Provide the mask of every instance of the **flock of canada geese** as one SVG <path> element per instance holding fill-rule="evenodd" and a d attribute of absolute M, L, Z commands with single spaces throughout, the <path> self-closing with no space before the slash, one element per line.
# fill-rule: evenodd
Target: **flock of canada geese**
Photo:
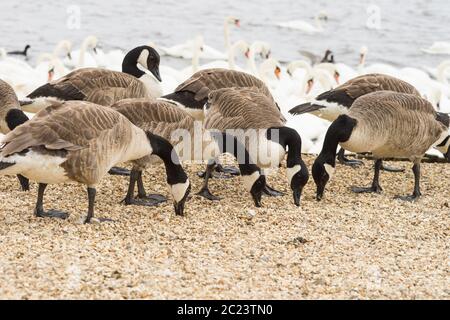
<path fill-rule="evenodd" d="M 338 158 L 344 165 L 358 165 L 358 160 L 349 160 L 344 155 L 344 150 L 356 153 L 371 152 L 375 160 L 373 181 L 369 187 L 353 188 L 355 193 L 383 191 L 378 180 L 383 167 L 382 160 L 388 158 L 410 158 L 415 179 L 414 189 L 411 195 L 397 197 L 403 200 L 414 201 L 420 197 L 420 161 L 430 148 L 436 148 L 450 162 L 449 115 L 437 111 L 411 84 L 392 76 L 376 73 L 361 75 L 319 95 L 309 102 L 293 107 L 289 113 L 298 117 L 309 113 L 331 122 L 324 139 L 321 151 L 310 170 L 302 159 L 302 131 L 286 126 L 286 119 L 266 83 L 250 73 L 224 68 L 211 68 L 198 71 L 180 83 L 172 93 L 161 96 L 156 83 L 163 81 L 160 72 L 160 55 L 152 46 L 143 45 L 130 50 L 123 59 L 122 72 L 99 68 L 80 68 L 36 88 L 23 100 L 19 100 L 15 91 L 7 82 L 0 80 L 0 132 L 5 134 L 0 151 L 0 175 L 16 175 L 23 190 L 29 190 L 29 179 L 39 184 L 34 214 L 38 217 L 67 218 L 67 213 L 55 210 L 45 210 L 42 202 L 47 184 L 77 182 L 87 186 L 88 212 L 85 222 L 90 223 L 94 216 L 96 185 L 108 174 L 129 175 L 129 187 L 124 201 L 126 205 L 155 206 L 167 200 L 165 196 L 146 193 L 142 176 L 144 169 L 161 161 L 165 167 L 167 179 L 176 215 L 183 215 L 186 202 L 191 191 L 191 185 L 176 147 L 180 141 L 173 132 L 183 129 L 191 139 L 204 139 L 195 134 L 195 123 L 200 121 L 202 130 L 210 133 L 216 152 L 208 159 L 205 171 L 202 175 L 204 182 L 197 194 L 211 200 L 220 200 L 210 189 L 207 182 L 217 172 L 240 176 L 255 206 L 260 207 L 262 195 L 279 196 L 284 194 L 267 185 L 265 171 L 269 167 L 278 167 L 286 157 L 286 175 L 295 205 L 300 206 L 303 188 L 308 183 L 310 172 L 317 187 L 317 200 L 321 200 L 335 170 L 338 146 L 342 146 Z M 276 159 L 269 164 L 259 159 L 258 153 L 249 152 L 250 142 L 243 137 L 231 134 L 232 130 L 258 130 L 256 145 L 268 147 Z M 223 153 L 233 154 L 238 160 L 238 169 L 221 165 L 219 157 Z M 115 166 L 131 161 L 131 172 Z M 36 113 L 30 120 L 26 112 Z"/>

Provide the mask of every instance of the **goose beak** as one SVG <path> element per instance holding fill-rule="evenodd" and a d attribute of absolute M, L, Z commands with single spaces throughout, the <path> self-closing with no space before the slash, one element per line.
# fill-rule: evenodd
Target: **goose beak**
<path fill-rule="evenodd" d="M 94 47 L 93 50 L 95 54 L 99 53 L 97 51 L 97 47 Z"/>
<path fill-rule="evenodd" d="M 241 25 L 240 24 L 240 20 L 238 19 L 236 19 L 235 22 L 234 21 L 236 27 L 240 27 Z"/>
<path fill-rule="evenodd" d="M 72 60 L 72 57 L 71 52 L 68 52 L 67 55 L 68 59 Z"/>
<path fill-rule="evenodd" d="M 300 206 L 302 190 L 298 189 L 293 191 L 293 196 L 295 205 L 298 207 Z"/>
<path fill-rule="evenodd" d="M 250 50 L 251 49 L 247 49 L 245 53 L 245 57 L 248 58 L 249 58 Z"/>
<path fill-rule="evenodd" d="M 325 186 L 318 185 L 317 188 L 316 199 L 317 201 L 321 201 L 323 197 Z"/>
<path fill-rule="evenodd" d="M 261 201 L 262 197 L 262 190 L 258 192 L 251 192 L 252 197 L 254 201 L 255 207 L 256 207 L 260 208 L 262 205 Z"/>
<path fill-rule="evenodd" d="M 183 200 L 177 203 L 175 201 L 174 205 L 175 213 L 177 216 L 184 216 L 185 199 L 183 199 Z"/>
<path fill-rule="evenodd" d="M 159 68 L 160 67 L 156 66 L 155 67 L 150 70 L 150 71 L 155 77 L 159 82 L 162 82 L 161 76 L 160 75 Z"/>

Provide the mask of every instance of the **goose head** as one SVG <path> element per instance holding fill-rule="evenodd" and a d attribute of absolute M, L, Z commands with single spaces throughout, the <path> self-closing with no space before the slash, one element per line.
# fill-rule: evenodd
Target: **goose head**
<path fill-rule="evenodd" d="M 141 52 L 137 61 L 141 66 L 148 70 L 154 75 L 157 80 L 161 82 L 162 81 L 159 70 L 160 61 L 160 57 L 158 53 L 154 48 L 146 46 L 144 46 L 141 51 Z"/>
<path fill-rule="evenodd" d="M 327 184 L 331 179 L 334 173 L 335 169 L 335 165 L 331 159 L 325 159 L 320 155 L 315 161 L 313 165 L 312 170 L 313 178 L 317 187 L 316 196 L 317 201 L 320 201 L 323 197 L 324 191 Z"/>
<path fill-rule="evenodd" d="M 189 179 L 188 180 L 186 176 L 186 181 L 184 182 L 180 182 L 170 185 L 171 194 L 172 194 L 175 213 L 177 215 L 183 216 L 184 214 L 184 210 L 185 204 L 187 200 L 191 190 L 191 185 Z"/>

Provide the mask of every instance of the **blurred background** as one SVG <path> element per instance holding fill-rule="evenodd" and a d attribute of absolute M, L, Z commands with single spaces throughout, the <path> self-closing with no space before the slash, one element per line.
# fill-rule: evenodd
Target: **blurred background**
<path fill-rule="evenodd" d="M 119 49 L 126 50 L 139 44 L 151 41 L 158 45 L 169 46 L 182 43 L 198 34 L 203 35 L 205 43 L 224 51 L 223 21 L 226 16 L 233 16 L 240 19 L 241 27 L 231 32 L 231 41 L 242 39 L 247 41 L 260 40 L 269 42 L 274 56 L 282 62 L 300 58 L 299 49 L 321 54 L 328 48 L 334 52 L 336 61 L 356 66 L 360 47 L 366 45 L 370 51 L 367 58 L 372 62 L 388 63 L 397 66 L 433 66 L 441 62 L 442 57 L 423 53 L 420 49 L 430 47 L 435 41 L 450 41 L 450 29 L 448 21 L 450 14 L 450 3 L 445 0 L 387 0 L 369 1 L 351 0 L 315 1 L 271 0 L 267 1 L 249 0 L 245 1 L 231 0 L 216 1 L 196 0 L 175 1 L 171 0 L 135 0 L 131 2 L 118 0 L 98 1 L 79 0 L 75 1 L 50 0 L 46 1 L 13 1 L 1 0 L 0 25 L 2 32 L 0 47 L 10 50 L 20 49 L 27 44 L 31 44 L 30 57 L 35 59 L 40 52 L 51 51 L 58 41 L 69 38 L 76 47 L 87 35 L 96 35 L 104 49 Z M 328 20 L 320 20 L 322 27 L 320 32 L 309 33 L 298 30 L 278 27 L 277 23 L 302 20 L 316 27 L 315 17 L 321 13 L 325 14 Z M 79 8 L 79 23 L 73 18 Z"/>

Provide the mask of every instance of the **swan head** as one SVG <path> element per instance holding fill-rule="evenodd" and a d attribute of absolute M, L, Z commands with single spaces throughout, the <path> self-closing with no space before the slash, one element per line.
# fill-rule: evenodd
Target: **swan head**
<path fill-rule="evenodd" d="M 236 27 L 240 27 L 240 19 L 236 18 L 232 16 L 228 16 L 227 18 L 226 16 L 225 22 L 226 24 L 231 25 L 235 25 Z"/>
<path fill-rule="evenodd" d="M 139 54 L 136 62 L 141 66 L 152 73 L 158 81 L 162 81 L 159 70 L 160 60 L 160 56 L 157 51 L 153 48 L 149 46 L 142 46 L 135 49 Z"/>
<path fill-rule="evenodd" d="M 98 39 L 96 36 L 91 35 L 91 36 L 86 37 L 83 43 L 84 48 L 89 49 L 91 49 L 95 52 L 93 53 L 97 53 Z"/>
<path fill-rule="evenodd" d="M 294 73 L 297 69 L 303 69 L 308 73 L 309 73 L 311 69 L 311 65 L 307 61 L 301 60 L 297 60 L 289 63 L 289 64 L 287 67 L 287 71 L 288 75 L 292 77 Z"/>
<path fill-rule="evenodd" d="M 274 59 L 270 58 L 261 63 L 259 70 L 260 76 L 261 77 L 263 78 L 267 75 L 265 74 L 269 74 L 273 73 L 273 75 L 278 79 L 276 80 L 280 80 L 281 74 L 281 68 L 279 62 Z"/>
<path fill-rule="evenodd" d="M 68 40 L 61 40 L 55 48 L 53 54 L 55 55 L 53 56 L 58 56 L 61 52 L 65 54 L 71 61 L 72 59 L 71 53 L 72 49 L 72 42 Z"/>

